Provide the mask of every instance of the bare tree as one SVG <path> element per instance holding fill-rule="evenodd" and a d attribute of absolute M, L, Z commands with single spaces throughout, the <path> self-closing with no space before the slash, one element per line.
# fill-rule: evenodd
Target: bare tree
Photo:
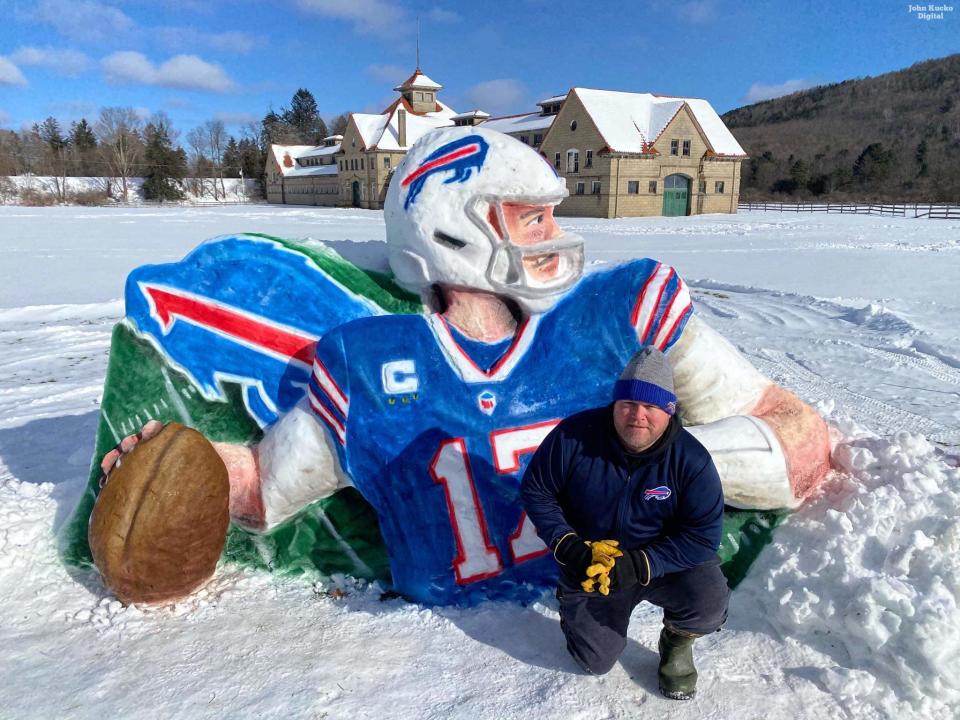
<path fill-rule="evenodd" d="M 210 120 L 205 123 L 203 128 L 207 144 L 208 156 L 213 165 L 214 176 L 214 200 L 226 199 L 226 194 L 223 173 L 223 157 L 229 138 L 223 122 L 219 120 Z"/>
<path fill-rule="evenodd" d="M 131 107 L 108 107 L 101 109 L 100 116 L 95 126 L 95 130 L 103 157 L 114 176 L 120 179 L 124 200 L 128 200 L 129 195 L 128 180 L 133 176 L 134 170 L 143 150 L 142 135 L 143 121 Z"/>
<path fill-rule="evenodd" d="M 207 147 L 206 134 L 203 127 L 197 127 L 187 132 L 185 138 L 190 154 L 190 166 L 191 174 L 190 191 L 196 196 L 202 198 L 206 195 L 205 179 L 210 163 L 205 154 Z"/>

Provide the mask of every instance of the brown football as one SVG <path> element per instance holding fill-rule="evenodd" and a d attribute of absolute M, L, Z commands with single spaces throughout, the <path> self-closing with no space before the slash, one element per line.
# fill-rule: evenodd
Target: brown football
<path fill-rule="evenodd" d="M 88 537 L 94 561 L 108 588 L 124 603 L 156 603 L 182 598 L 202 586 L 213 574 L 225 544 L 229 520 L 229 485 L 226 467 L 208 440 L 200 433 L 177 423 L 169 423 L 155 436 L 136 445 L 110 473 L 109 480 L 99 494 L 90 518 Z"/>

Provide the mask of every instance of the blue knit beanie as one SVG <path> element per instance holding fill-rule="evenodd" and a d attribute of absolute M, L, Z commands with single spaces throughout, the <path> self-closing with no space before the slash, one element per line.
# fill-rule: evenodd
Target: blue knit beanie
<path fill-rule="evenodd" d="M 613 400 L 632 400 L 657 406 L 670 415 L 674 415 L 676 411 L 677 397 L 674 392 L 673 375 L 672 370 L 664 354 L 655 348 L 649 346 L 641 349 L 631 358 L 613 389 Z"/>

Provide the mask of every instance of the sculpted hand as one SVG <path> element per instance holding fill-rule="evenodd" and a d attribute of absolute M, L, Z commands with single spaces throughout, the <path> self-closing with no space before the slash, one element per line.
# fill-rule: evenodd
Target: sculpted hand
<path fill-rule="evenodd" d="M 127 436 L 104 456 L 101 462 L 102 473 L 99 483 L 101 489 L 108 480 L 111 471 L 122 462 L 122 457 L 131 451 L 140 441 L 148 439 L 159 433 L 163 428 L 165 424 L 156 420 L 149 420 L 138 433 Z"/>

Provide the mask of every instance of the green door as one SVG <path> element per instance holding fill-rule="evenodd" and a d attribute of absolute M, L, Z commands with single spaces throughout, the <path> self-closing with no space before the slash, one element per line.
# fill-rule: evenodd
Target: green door
<path fill-rule="evenodd" d="M 352 203 L 353 207 L 360 207 L 361 198 L 360 189 L 360 184 L 357 180 L 352 183 Z"/>
<path fill-rule="evenodd" d="M 678 174 L 666 176 L 664 183 L 662 216 L 685 216 L 689 214 L 690 179 Z"/>

